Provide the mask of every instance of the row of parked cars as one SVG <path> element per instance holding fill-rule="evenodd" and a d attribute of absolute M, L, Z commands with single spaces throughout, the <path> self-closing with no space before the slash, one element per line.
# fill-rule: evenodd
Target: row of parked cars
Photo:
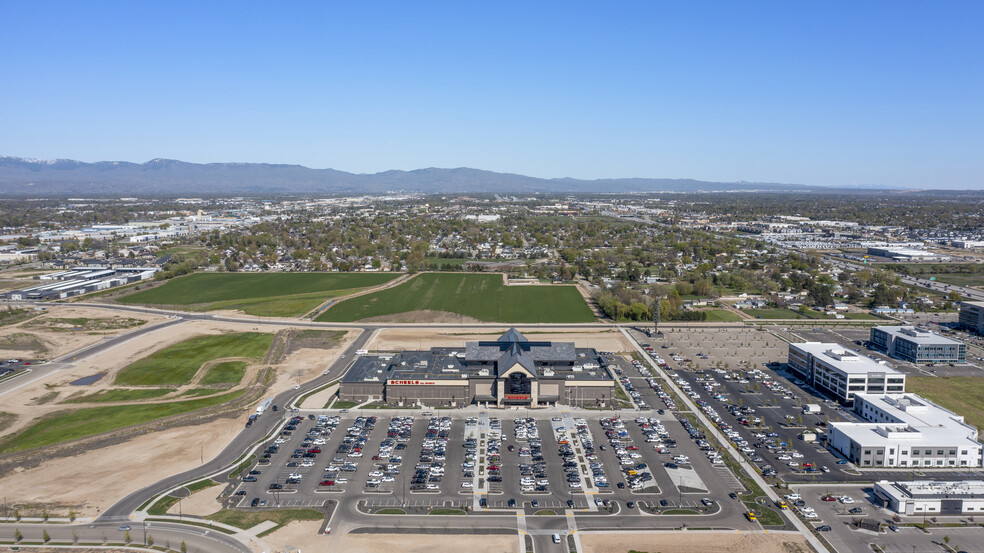
<path fill-rule="evenodd" d="M 447 444 L 451 433 L 452 423 L 450 417 L 439 417 L 433 416 L 429 419 L 427 429 L 413 477 L 410 486 L 410 490 L 419 491 L 438 491 L 445 473 L 446 453 Z"/>
<path fill-rule="evenodd" d="M 581 479 L 576 456 L 573 447 L 575 441 L 580 441 L 579 437 L 574 437 L 570 436 L 566 427 L 559 425 L 554 425 L 554 438 L 558 448 L 558 453 L 561 458 L 566 480 L 570 489 L 574 490 L 582 488 Z M 553 422 L 559 422 L 560 418 L 556 417 Z M 593 446 L 589 440 L 588 445 L 592 447 L 593 453 Z M 546 483 L 545 478 L 542 482 Z"/>
<path fill-rule="evenodd" d="M 521 445 L 518 454 L 519 458 L 518 467 L 520 478 L 520 490 L 524 493 L 549 493 L 550 487 L 546 472 L 546 463 L 542 449 L 542 444 L 534 418 L 515 418 L 514 423 L 514 436 L 518 443 L 525 441 L 527 445 Z"/>
<path fill-rule="evenodd" d="M 402 461 L 402 451 L 407 447 L 405 443 L 409 441 L 414 420 L 413 416 L 395 416 L 390 419 L 387 431 L 387 435 L 380 443 L 377 454 L 372 457 L 375 465 L 367 476 L 366 487 L 370 489 L 377 488 L 384 483 L 392 483 L 399 474 Z"/>
<path fill-rule="evenodd" d="M 646 381 L 652 390 L 656 393 L 667 409 L 673 410 L 677 410 L 677 405 L 670 394 L 666 391 L 660 383 L 659 380 L 653 377 L 647 377 Z M 662 409 L 658 409 L 659 414 L 663 414 L 664 410 Z M 636 360 L 635 363 L 639 363 Z"/>
<path fill-rule="evenodd" d="M 653 477 L 647 464 L 642 461 L 641 448 L 633 441 L 626 428 L 624 421 L 618 417 L 602 418 L 599 422 L 606 435 L 613 452 L 617 457 L 626 481 L 616 483 L 620 489 L 628 485 L 630 489 L 640 489 L 646 486 L 646 483 L 652 481 Z"/>
<path fill-rule="evenodd" d="M 592 480 L 595 486 L 599 488 L 609 488 L 610 484 L 604 469 L 604 465 L 599 460 L 595 452 L 594 441 L 589 429 L 587 422 L 584 418 L 575 418 L 574 422 L 577 432 L 577 437 L 585 451 L 585 456 L 592 474 Z"/>

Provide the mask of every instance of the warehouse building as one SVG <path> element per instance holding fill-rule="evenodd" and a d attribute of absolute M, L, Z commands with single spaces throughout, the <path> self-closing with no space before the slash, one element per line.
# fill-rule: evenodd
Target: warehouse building
<path fill-rule="evenodd" d="M 924 329 L 910 326 L 878 326 L 870 329 L 870 341 L 871 345 L 883 351 L 888 355 L 896 358 L 915 363 L 943 363 L 964 362 L 966 358 L 966 345 L 959 341 L 944 337 Z"/>
<path fill-rule="evenodd" d="M 958 321 L 961 328 L 968 330 L 979 335 L 984 335 L 984 302 L 970 301 L 964 301 L 960 303 L 959 317 Z"/>
<path fill-rule="evenodd" d="M 614 400 L 615 383 L 604 357 L 592 348 L 577 348 L 574 343 L 529 341 L 515 329 L 510 330 L 494 341 L 467 342 L 463 347 L 436 347 L 426 351 L 405 351 L 393 354 L 363 355 L 348 369 L 339 386 L 339 398 L 344 401 L 381 401 L 391 405 L 459 406 L 476 403 L 496 407 L 517 406 L 535 407 L 562 404 L 596 407 L 610 406 Z"/>
<path fill-rule="evenodd" d="M 875 496 L 880 499 L 885 507 L 901 515 L 967 515 L 984 514 L 984 481 L 979 480 L 969 481 L 939 481 L 920 480 L 895 482 L 883 481 L 875 482 L 874 489 Z"/>
<path fill-rule="evenodd" d="M 46 274 L 35 278 L 45 283 L 9 291 L 0 296 L 12 301 L 35 300 L 62 299 L 111 288 L 145 280 L 152 279 L 159 268 L 155 267 L 121 267 L 113 269 L 106 267 L 77 267 L 73 269 Z"/>
<path fill-rule="evenodd" d="M 862 468 L 883 467 L 945 468 L 982 466 L 982 444 L 977 441 L 978 433 L 976 427 L 966 423 L 962 417 L 915 394 L 856 394 L 853 411 L 868 423 L 834 422 L 829 424 L 827 446 Z"/>
<path fill-rule="evenodd" d="M 871 394 L 902 393 L 905 389 L 905 374 L 879 362 L 850 351 L 835 343 L 806 342 L 797 344 L 789 343 L 788 368 L 814 388 L 847 405 L 852 403 L 856 394 L 863 393 Z"/>

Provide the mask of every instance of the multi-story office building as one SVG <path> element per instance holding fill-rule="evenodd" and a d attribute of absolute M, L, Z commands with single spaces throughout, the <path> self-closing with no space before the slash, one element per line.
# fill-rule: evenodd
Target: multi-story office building
<path fill-rule="evenodd" d="M 959 320 L 960 327 L 978 334 L 984 334 L 984 302 L 970 301 L 965 301 L 960 303 Z"/>
<path fill-rule="evenodd" d="M 789 369 L 819 391 L 823 392 L 845 404 L 852 404 L 855 394 L 864 393 L 872 394 L 899 393 L 905 392 L 905 375 L 886 365 L 850 351 L 835 343 L 805 342 L 807 343 L 789 344 L 788 363 Z"/>
<path fill-rule="evenodd" d="M 832 422 L 829 426 L 827 446 L 862 468 L 883 467 L 942 468 L 965 467 L 980 467 L 982 463 L 982 444 L 977 441 L 977 428 L 965 422 L 963 417 L 941 407 L 915 394 L 901 394 L 881 395 L 857 394 L 854 399 L 854 412 L 867 422 Z"/>
<path fill-rule="evenodd" d="M 880 326 L 871 328 L 870 335 L 870 344 L 893 357 L 915 363 L 923 363 L 964 362 L 966 358 L 966 345 L 959 341 L 944 337 L 924 329 L 910 326 Z"/>

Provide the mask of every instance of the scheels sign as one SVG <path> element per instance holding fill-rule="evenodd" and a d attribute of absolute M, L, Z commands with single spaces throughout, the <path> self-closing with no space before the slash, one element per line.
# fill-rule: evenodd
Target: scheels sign
<path fill-rule="evenodd" d="M 393 380 L 389 381 L 389 385 L 435 385 L 439 383 L 436 381 L 414 380 Z"/>

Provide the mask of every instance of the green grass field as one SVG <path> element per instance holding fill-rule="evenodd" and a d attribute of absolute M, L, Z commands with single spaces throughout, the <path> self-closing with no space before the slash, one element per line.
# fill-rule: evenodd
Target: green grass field
<path fill-rule="evenodd" d="M 222 510 L 205 517 L 207 519 L 227 524 L 238 528 L 247 529 L 267 520 L 283 525 L 293 521 L 302 520 L 323 520 L 325 516 L 323 512 L 313 509 L 284 509 L 273 511 L 256 511 Z"/>
<path fill-rule="evenodd" d="M 63 411 L 50 414 L 36 420 L 26 428 L 0 441 L 0 452 L 7 453 L 42 447 L 90 436 L 132 425 L 148 422 L 198 409 L 214 406 L 232 400 L 241 395 L 244 391 L 237 391 L 210 398 L 199 399 L 182 402 L 139 404 L 123 406 L 110 406 L 83 408 L 72 411 Z"/>
<path fill-rule="evenodd" d="M 744 312 L 756 318 L 769 319 L 802 319 L 807 318 L 797 311 L 780 308 L 766 308 L 762 309 L 749 309 Z"/>
<path fill-rule="evenodd" d="M 574 286 L 504 286 L 500 274 L 444 274 L 426 273 L 392 288 L 342 301 L 324 312 L 315 320 L 343 322 L 421 310 L 430 310 L 456 313 L 484 321 L 521 323 L 556 322 L 564 323 L 592 322 L 596 319 Z"/>
<path fill-rule="evenodd" d="M 906 380 L 906 390 L 920 395 L 956 413 L 965 417 L 966 422 L 977 427 L 980 431 L 984 431 L 984 378 L 974 376 L 964 377 L 926 377 L 908 376 Z"/>
<path fill-rule="evenodd" d="M 227 384 L 234 385 L 239 384 L 245 374 L 246 362 L 240 361 L 231 361 L 217 364 L 209 369 L 200 382 L 201 385 L 222 384 Z"/>
<path fill-rule="evenodd" d="M 874 314 L 870 313 L 858 313 L 852 312 L 850 313 L 843 313 L 846 319 L 855 320 L 884 320 L 884 318 Z"/>
<path fill-rule="evenodd" d="M 157 398 L 169 394 L 175 390 L 168 388 L 148 388 L 135 390 L 123 389 L 119 389 L 105 390 L 91 394 L 71 398 L 64 401 L 63 403 L 103 403 L 127 401 L 132 401 Z"/>
<path fill-rule="evenodd" d="M 328 299 L 362 288 L 386 283 L 399 275 L 391 273 L 197 273 L 173 279 L 159 286 L 122 297 L 117 301 L 129 304 L 162 305 L 191 308 L 195 310 L 239 309 L 249 314 L 260 316 L 290 316 L 304 314 Z"/>
<path fill-rule="evenodd" d="M 739 315 L 733 312 L 722 309 L 712 309 L 705 311 L 707 315 L 706 321 L 711 322 L 735 322 L 743 320 Z"/>
<path fill-rule="evenodd" d="M 175 344 L 132 363 L 117 374 L 114 383 L 118 385 L 149 386 L 180 385 L 191 380 L 204 362 L 214 359 L 229 357 L 261 358 L 271 346 L 273 339 L 273 334 L 253 332 L 231 334 L 200 336 Z"/>

